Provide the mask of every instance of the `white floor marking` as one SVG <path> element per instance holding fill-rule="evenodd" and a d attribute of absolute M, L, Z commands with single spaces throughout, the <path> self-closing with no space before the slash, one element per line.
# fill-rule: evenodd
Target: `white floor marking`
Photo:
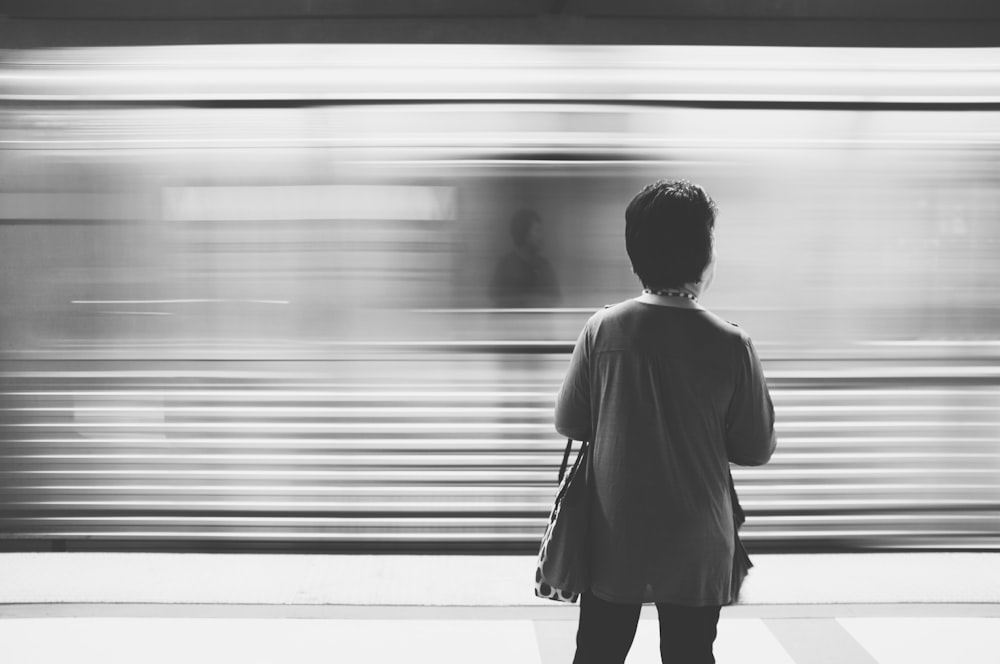
<path fill-rule="evenodd" d="M 720 621 L 714 652 L 717 664 L 797 664 L 782 646 L 774 635 L 760 619 L 726 619 L 723 608 L 723 617 Z"/>
<path fill-rule="evenodd" d="M 0 604 L 35 603 L 156 603 L 471 606 L 546 606 L 552 602 L 535 599 L 532 590 L 536 556 L 414 556 L 237 554 L 120 554 L 75 552 L 71 553 L 0 553 Z M 1000 555 L 993 553 L 884 553 L 876 554 L 808 554 L 754 555 L 755 566 L 746 582 L 740 607 L 782 604 L 834 605 L 841 604 L 971 603 L 1000 604 Z M 478 580 L 475 584 L 440 584 L 440 579 L 454 576 Z"/>
<path fill-rule="evenodd" d="M 869 618 L 842 618 L 837 620 L 882 664 L 939 664 L 944 663 L 979 664 L 1000 664 L 1000 618 L 912 617 L 908 618 L 873 617 Z"/>
<path fill-rule="evenodd" d="M 575 644 L 577 621 L 573 620 L 535 620 L 534 625 L 539 653 L 542 664 L 571 664 L 575 653 Z"/>
<path fill-rule="evenodd" d="M 768 619 L 764 622 L 796 664 L 880 664 L 835 618 L 787 618 L 785 619 Z"/>

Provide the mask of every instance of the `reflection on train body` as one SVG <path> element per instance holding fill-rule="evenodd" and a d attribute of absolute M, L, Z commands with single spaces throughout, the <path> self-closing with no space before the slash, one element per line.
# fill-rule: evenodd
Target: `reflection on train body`
<path fill-rule="evenodd" d="M 685 177 L 706 185 L 719 204 L 717 277 L 705 305 L 750 331 L 761 351 L 777 408 L 780 448 L 769 467 L 733 471 L 749 516 L 744 535 L 753 549 L 996 548 L 1000 543 L 1000 274 L 1000 115 L 978 81 L 1000 71 L 996 54 L 935 89 L 936 70 L 913 55 L 894 54 L 889 66 L 926 73 L 927 89 L 905 82 L 883 91 L 890 104 L 869 103 L 876 69 L 853 60 L 858 83 L 824 87 L 843 96 L 805 104 L 788 92 L 811 65 L 817 77 L 832 76 L 830 63 L 803 60 L 799 68 L 758 52 L 726 80 L 697 63 L 731 56 L 703 50 L 648 66 L 687 91 L 684 98 L 659 99 L 652 82 L 619 76 L 649 50 L 622 49 L 602 52 L 605 69 L 580 65 L 581 52 L 552 50 L 535 78 L 501 77 L 502 57 L 482 82 L 451 81 L 448 66 L 417 60 L 410 73 L 439 83 L 435 97 L 347 60 L 302 71 L 293 51 L 258 71 L 236 57 L 203 69 L 202 51 L 136 49 L 5 55 L 0 77 L 0 217 L 0 408 L 0 533 L 7 548 L 70 540 L 75 547 L 439 550 L 531 550 L 542 532 L 562 445 L 552 430 L 551 406 L 573 339 L 591 311 L 636 293 L 622 242 L 624 205 L 642 184 L 660 177 Z M 490 288 L 512 244 L 509 220 L 520 209 L 541 218 L 539 244 L 557 285 L 546 298 L 498 301 Z M 170 67 L 203 72 L 184 93 Z M 329 98 L 323 76 L 340 81 L 342 98 Z M 960 85 L 969 86 L 961 108 L 947 106 Z M 249 99 L 234 88 L 245 81 L 257 86 Z M 471 48 L 468 59 L 498 58 Z"/>

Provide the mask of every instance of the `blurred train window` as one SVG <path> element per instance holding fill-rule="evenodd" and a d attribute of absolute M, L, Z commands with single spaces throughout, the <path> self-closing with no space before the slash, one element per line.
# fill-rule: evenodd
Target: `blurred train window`
<path fill-rule="evenodd" d="M 453 216 L 453 191 L 446 187 L 372 185 L 303 185 L 299 186 L 231 186 L 167 188 L 164 193 L 165 219 L 173 221 L 254 221 L 323 220 L 343 222 L 394 219 L 429 221 L 447 220 Z"/>
<path fill-rule="evenodd" d="M 321 184 L 309 185 L 217 186 L 176 186 L 163 189 L 164 220 L 174 226 L 178 244 L 178 277 L 196 282 L 206 289 L 202 296 L 232 301 L 289 304 L 274 316 L 248 314 L 247 321 L 232 320 L 235 329 L 252 320 L 259 333 L 261 324 L 274 328 L 261 336 L 282 335 L 286 338 L 323 339 L 371 339 L 397 330 L 374 322 L 381 311 L 439 303 L 441 289 L 447 290 L 455 209 L 455 191 L 452 187 L 378 184 Z"/>

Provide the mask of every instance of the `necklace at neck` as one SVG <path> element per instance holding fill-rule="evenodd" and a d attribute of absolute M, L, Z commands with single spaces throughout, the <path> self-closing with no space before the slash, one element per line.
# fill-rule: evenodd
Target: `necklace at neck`
<path fill-rule="evenodd" d="M 681 297 L 686 298 L 694 302 L 697 302 L 697 297 L 689 292 L 671 289 L 655 289 L 645 288 L 643 292 L 646 293 L 662 296 L 673 297 Z"/>

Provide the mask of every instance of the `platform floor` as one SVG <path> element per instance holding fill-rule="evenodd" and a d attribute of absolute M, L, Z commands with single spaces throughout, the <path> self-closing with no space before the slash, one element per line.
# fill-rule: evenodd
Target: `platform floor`
<path fill-rule="evenodd" d="M 360 663 L 401 662 L 452 664 L 484 663 L 567 664 L 572 660 L 577 610 L 540 611 L 525 607 L 324 607 L 260 607 L 228 605 L 223 612 L 216 606 L 67 605 L 52 607 L 7 605 L 0 626 L 3 660 L 12 664 L 135 664 L 183 664 Z M 715 650 L 718 664 L 997 664 L 1000 660 L 1000 611 L 994 606 L 946 605 L 842 605 L 835 607 L 799 605 L 792 607 L 771 607 L 772 615 L 753 615 L 742 609 L 724 609 Z M 646 606 L 627 663 L 659 663 L 655 609 Z"/>
<path fill-rule="evenodd" d="M 531 557 L 172 555 L 168 554 L 0 554 L 0 662 L 13 664 L 256 663 L 380 662 L 568 664 L 572 658 L 578 607 L 535 599 L 531 593 Z M 879 554 L 871 556 L 758 556 L 742 604 L 724 608 L 715 649 L 718 664 L 1000 664 L 1000 554 Z M 645 607 L 628 664 L 659 662 L 655 607 Z"/>

